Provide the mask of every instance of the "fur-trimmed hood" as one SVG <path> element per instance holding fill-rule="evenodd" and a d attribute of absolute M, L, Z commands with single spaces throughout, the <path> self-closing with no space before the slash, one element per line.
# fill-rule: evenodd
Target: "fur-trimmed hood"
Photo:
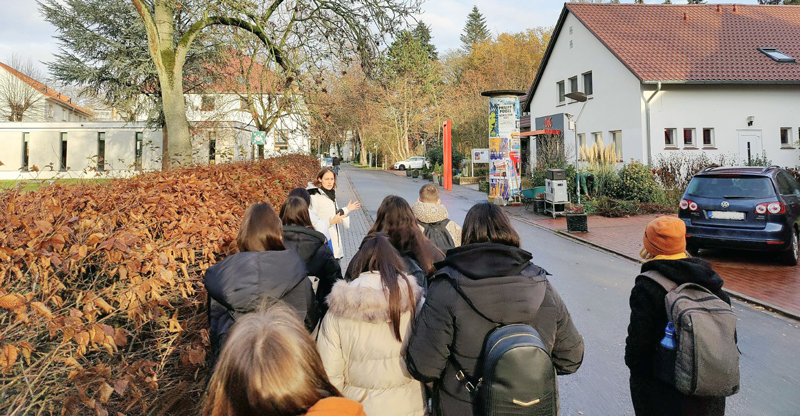
<path fill-rule="evenodd" d="M 449 218 L 449 214 L 445 206 L 441 204 L 432 203 L 417 201 L 412 207 L 412 212 L 419 221 L 426 223 L 434 223 Z"/>
<path fill-rule="evenodd" d="M 380 274 L 375 272 L 361 273 L 358 278 L 349 283 L 343 280 L 336 283 L 327 299 L 329 307 L 328 313 L 347 319 L 370 322 L 389 322 L 389 314 L 388 289 L 384 288 L 382 284 Z M 413 308 L 408 299 L 408 287 L 412 289 L 416 303 L 419 304 L 422 296 L 422 291 L 414 278 L 401 274 L 402 280 L 398 280 L 401 297 L 401 313 L 410 312 Z M 407 285 L 402 281 L 408 281 Z"/>

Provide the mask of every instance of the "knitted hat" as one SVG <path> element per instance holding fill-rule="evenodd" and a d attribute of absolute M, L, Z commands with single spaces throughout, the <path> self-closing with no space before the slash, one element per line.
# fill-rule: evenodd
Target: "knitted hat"
<path fill-rule="evenodd" d="M 647 225 L 643 239 L 644 247 L 652 256 L 663 255 L 672 255 L 684 252 L 686 248 L 686 242 L 685 237 L 686 231 L 686 227 L 683 220 L 675 217 L 663 216 L 655 219 Z"/>

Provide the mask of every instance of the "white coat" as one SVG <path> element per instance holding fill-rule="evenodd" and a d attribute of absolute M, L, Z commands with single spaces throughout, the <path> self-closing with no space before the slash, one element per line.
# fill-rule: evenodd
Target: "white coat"
<path fill-rule="evenodd" d="M 339 208 L 337 204 L 325 195 L 323 191 L 319 189 L 318 193 L 311 193 L 311 205 L 308 210 L 317 215 L 320 221 L 324 221 L 324 223 L 329 224 L 331 219 L 335 216 Z M 350 228 L 350 220 L 347 216 L 350 212 L 347 206 L 342 207 L 345 214 L 341 224 L 329 225 L 329 230 L 330 239 L 332 244 L 334 257 L 338 259 L 343 257 L 341 234 L 341 228 Z M 310 191 L 315 188 L 309 188 Z"/>
<path fill-rule="evenodd" d="M 352 282 L 338 281 L 328 297 L 329 310 L 322 323 L 318 340 L 318 349 L 330 381 L 340 390 L 345 397 L 362 403 L 367 416 L 424 415 L 425 410 L 423 389 L 421 383 L 413 379 L 407 371 L 405 359 L 405 344 L 396 340 L 389 325 L 388 290 L 384 290 L 379 273 L 363 273 Z M 409 334 L 412 306 L 408 300 L 408 287 L 405 282 L 409 282 L 417 302 L 421 302 L 421 291 L 414 278 L 401 275 L 400 283 L 402 304 L 400 332 L 405 342 Z"/>

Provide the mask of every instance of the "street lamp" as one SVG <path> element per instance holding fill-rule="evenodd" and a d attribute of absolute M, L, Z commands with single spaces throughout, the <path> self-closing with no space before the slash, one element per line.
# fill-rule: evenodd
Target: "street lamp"
<path fill-rule="evenodd" d="M 577 129 L 578 121 L 580 118 L 587 102 L 588 97 L 584 92 L 573 92 L 565 94 L 566 97 L 579 102 L 583 102 L 583 104 L 579 113 L 579 114 L 574 121 L 575 152 L 576 162 L 575 160 L 576 180 L 576 185 L 577 203 L 580 204 L 580 184 L 578 166 L 579 168 L 579 153 L 577 133 Z M 568 117 L 571 122 L 571 117 L 569 114 Z"/>

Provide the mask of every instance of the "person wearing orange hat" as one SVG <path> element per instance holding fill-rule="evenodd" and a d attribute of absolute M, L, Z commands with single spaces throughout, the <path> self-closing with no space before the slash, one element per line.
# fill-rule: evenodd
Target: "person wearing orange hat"
<path fill-rule="evenodd" d="M 659 380 L 654 372 L 657 358 L 657 348 L 663 337 L 668 320 L 665 304 L 666 289 L 648 277 L 638 275 L 629 300 L 631 312 L 625 351 L 625 362 L 630 370 L 630 388 L 635 415 L 660 416 L 708 416 L 725 415 L 725 397 L 705 397 L 684 395 L 671 385 Z M 643 238 L 643 248 L 639 254 L 645 261 L 640 272 L 656 271 L 679 285 L 691 282 L 703 286 L 730 305 L 730 297 L 722 290 L 723 280 L 712 268 L 710 264 L 702 259 L 690 257 L 686 251 L 686 224 L 677 217 L 665 216 L 654 219 L 646 227 Z"/>

